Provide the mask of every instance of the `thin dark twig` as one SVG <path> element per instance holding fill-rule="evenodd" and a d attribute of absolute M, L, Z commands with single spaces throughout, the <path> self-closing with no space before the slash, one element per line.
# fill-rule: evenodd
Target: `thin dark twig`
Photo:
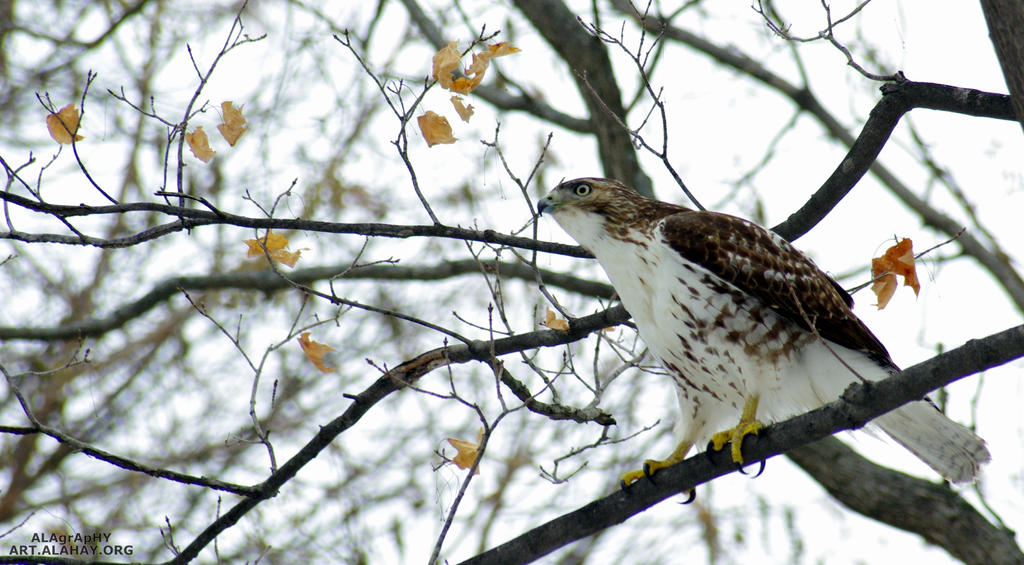
<path fill-rule="evenodd" d="M 92 71 L 88 71 L 84 88 L 79 103 L 79 120 L 74 129 L 69 128 L 57 111 L 47 93 L 45 102 L 37 93 L 37 98 L 44 107 L 55 116 L 65 131 L 69 133 L 70 137 L 70 144 L 78 166 L 80 170 L 93 187 L 105 198 L 113 204 L 119 203 L 111 196 L 93 179 L 79 153 L 77 147 L 76 135 L 80 128 L 86 114 L 85 109 L 85 102 L 87 98 L 89 88 L 98 75 Z"/>
<path fill-rule="evenodd" d="M 399 81 L 397 85 L 389 87 L 387 83 L 379 78 L 352 43 L 349 32 L 345 31 L 341 36 L 334 34 L 334 39 L 346 47 L 380 91 L 387 104 L 399 121 L 399 131 L 392 143 L 396 148 L 409 174 L 414 192 L 431 220 L 436 225 L 442 225 L 420 188 L 417 175 L 408 155 L 408 136 L 407 129 L 413 114 L 425 95 L 437 80 L 424 80 L 423 88 L 407 109 L 402 94 L 404 88 L 404 81 Z M 394 100 L 390 94 L 394 94 Z"/>
<path fill-rule="evenodd" d="M 662 97 L 662 88 L 655 92 L 654 86 L 650 82 L 647 69 L 645 65 L 646 56 L 641 56 L 641 46 L 638 45 L 637 52 L 633 53 L 624 43 L 623 39 L 612 36 L 595 25 L 585 23 L 581 18 L 576 18 L 581 26 L 603 42 L 615 45 L 628 55 L 635 66 L 643 86 L 652 102 L 651 108 L 639 127 L 631 128 L 625 123 L 624 119 L 611 111 L 590 83 L 585 74 L 580 74 L 581 79 L 608 115 L 630 134 L 634 142 L 659 158 L 676 183 L 695 207 L 700 210 L 706 209 L 686 185 L 668 157 L 669 143 L 669 130 L 666 106 Z M 640 132 L 646 124 L 656 108 L 660 116 L 662 140 L 660 148 L 653 147 Z M 658 35 L 650 49 L 653 49 L 661 39 L 662 34 Z M 641 37 L 641 45 L 646 36 Z"/>
<path fill-rule="evenodd" d="M 799 43 L 807 43 L 821 40 L 825 40 L 842 53 L 850 66 L 863 76 L 872 80 L 883 82 L 895 80 L 897 75 L 893 73 L 887 74 L 874 73 L 867 70 L 857 62 L 850 50 L 835 37 L 835 28 L 858 14 L 872 0 L 863 0 L 849 12 L 838 19 L 833 19 L 831 7 L 826 0 L 821 2 L 825 15 L 826 27 L 813 36 L 805 37 L 794 36 L 789 31 L 789 26 L 783 26 L 775 22 L 775 17 L 779 17 L 772 5 L 766 10 L 764 0 L 759 0 L 753 10 L 760 15 L 769 29 L 774 33 L 785 40 Z"/>
<path fill-rule="evenodd" d="M 36 234 L 20 232 L 0 232 L 0 239 L 11 239 L 32 242 L 42 241 L 76 245 L 89 245 L 103 248 L 132 246 L 179 231 L 207 225 L 233 225 L 238 227 L 356 234 L 374 237 L 437 237 L 478 241 L 577 257 L 593 257 L 590 253 L 578 246 L 547 242 L 539 242 L 530 238 L 501 234 L 490 229 L 478 230 L 440 225 L 407 225 L 364 223 L 340 223 L 314 220 L 241 216 L 222 211 L 215 212 L 151 202 L 126 203 L 105 206 L 65 205 L 42 203 L 8 192 L 0 192 L 0 199 L 30 210 L 63 218 L 134 212 L 150 212 L 179 217 L 180 221 L 154 226 L 128 236 L 114 238 L 72 237 L 56 234 Z"/>
<path fill-rule="evenodd" d="M 104 451 L 40 422 L 11 375 L 4 366 L 0 364 L 0 370 L 22 408 L 22 411 L 32 424 L 32 429 L 93 458 L 110 464 L 125 470 L 136 472 L 185 484 L 200 486 L 245 496 L 250 496 L 255 492 L 255 488 L 197 476 L 146 466 L 128 458 Z M 18 430 L 21 435 L 25 435 L 22 430 Z"/>
<path fill-rule="evenodd" d="M 238 10 L 222 46 L 205 72 L 200 71 L 198 64 L 195 59 L 190 46 L 186 45 L 190 60 L 195 70 L 199 81 L 184 111 L 182 120 L 172 128 L 168 136 L 168 149 L 175 137 L 177 137 L 176 152 L 176 188 L 179 198 L 179 206 L 184 206 L 184 200 L 181 196 L 186 193 L 184 185 L 184 148 L 185 142 L 184 135 L 187 130 L 188 124 L 195 114 L 205 109 L 206 103 L 193 113 L 194 107 L 221 60 L 232 50 L 242 45 L 262 40 L 266 35 L 251 38 L 244 34 L 244 27 L 241 17 L 248 4 L 248 0 L 244 0 Z"/>

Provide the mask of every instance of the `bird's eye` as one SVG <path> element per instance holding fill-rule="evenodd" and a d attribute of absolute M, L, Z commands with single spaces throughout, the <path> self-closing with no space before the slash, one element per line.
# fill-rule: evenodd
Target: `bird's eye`
<path fill-rule="evenodd" d="M 593 188 L 588 184 L 584 183 L 578 183 L 572 189 L 574 194 L 579 197 L 584 197 L 590 194 Z"/>

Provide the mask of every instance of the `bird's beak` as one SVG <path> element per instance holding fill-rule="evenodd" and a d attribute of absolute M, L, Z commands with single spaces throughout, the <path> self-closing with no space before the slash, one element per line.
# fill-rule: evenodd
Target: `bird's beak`
<path fill-rule="evenodd" d="M 553 196 L 553 192 L 547 195 L 539 200 L 537 204 L 538 215 L 543 215 L 547 211 L 553 211 L 557 204 Z"/>

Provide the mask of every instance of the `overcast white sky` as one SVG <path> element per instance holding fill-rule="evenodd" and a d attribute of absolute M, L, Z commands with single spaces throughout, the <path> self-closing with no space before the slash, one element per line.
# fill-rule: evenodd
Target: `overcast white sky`
<path fill-rule="evenodd" d="M 753 214 L 755 189 L 763 200 L 766 222 L 773 226 L 802 204 L 840 161 L 844 152 L 806 117 L 777 144 L 775 159 L 733 198 L 725 199 L 735 182 L 761 159 L 768 144 L 793 115 L 789 103 L 729 71 L 715 68 L 701 55 L 672 48 L 654 81 L 667 95 L 673 164 L 704 203 L 744 217 Z M 267 32 L 269 39 L 234 52 L 203 94 L 210 101 L 232 99 L 272 108 L 275 91 L 307 90 L 306 104 L 287 108 L 291 126 L 285 131 L 251 131 L 262 143 L 241 144 L 231 155 L 252 193 L 266 197 L 299 178 L 301 183 L 316 175 L 293 164 L 289 152 L 272 150 L 309 137 L 332 91 L 361 88 L 372 94 L 372 84 L 327 32 L 291 10 L 279 30 L 249 21 L 251 35 Z M 944 552 L 928 547 L 916 537 L 881 526 L 841 509 L 787 459 L 775 458 L 757 480 L 732 474 L 698 490 L 700 501 L 730 516 L 750 514 L 727 523 L 746 525 L 746 541 L 720 556 L 724 563 L 787 563 L 793 554 L 784 508 L 796 508 L 791 527 L 801 533 L 804 560 L 825 563 L 953 562 Z M 863 35 L 883 60 L 912 79 L 1001 92 L 1006 91 L 978 4 L 971 3 L 874 2 L 843 30 L 843 39 L 854 43 Z M 856 294 L 856 310 L 904 367 L 931 357 L 936 351 L 1019 324 L 1022 318 L 994 283 L 968 260 L 951 261 L 938 267 L 926 260 L 919 267 L 923 285 L 919 298 L 902 288 L 887 308 L 878 312 L 868 291 Z M 917 110 L 910 115 L 935 159 L 950 170 L 986 225 L 1014 259 L 1024 256 L 1024 230 L 1019 218 L 1024 207 L 1024 138 L 1019 124 Z M 478 111 L 469 125 L 457 122 L 448 110 L 459 144 L 429 148 L 412 128 L 410 156 L 427 194 L 439 198 L 470 177 L 472 190 L 488 195 L 474 209 L 444 206 L 441 219 L 447 223 L 508 231 L 524 226 L 530 215 L 521 195 L 501 170 L 494 152 L 477 142 L 492 139 L 498 115 L 483 102 L 468 97 Z M 1010 529 L 1024 530 L 1024 469 L 1021 361 L 952 385 L 950 412 L 955 419 L 976 424 L 994 456 L 978 485 L 986 500 Z M 867 280 L 866 267 L 895 237 L 911 237 L 920 251 L 946 238 L 925 228 L 872 178 L 866 178 L 819 227 L 796 243 L 832 275 L 857 274 L 842 281 L 848 288 Z M 709 18 L 683 17 L 677 22 L 721 44 L 733 44 L 792 81 L 800 79 L 785 43 L 769 34 L 746 3 L 714 3 Z M 817 42 L 799 48 L 815 94 L 855 132 L 878 97 L 877 86 L 850 69 L 836 49 Z M 502 71 L 542 93 L 548 104 L 578 116 L 583 106 L 566 70 L 553 67 L 544 42 L 520 22 L 513 40 L 523 52 L 496 62 Z M 413 201 L 405 170 L 384 142 L 379 148 L 365 148 L 345 171 L 347 182 L 380 186 L 383 178 L 394 178 L 397 223 L 428 223 Z M 89 64 L 101 73 L 84 127 L 98 179 L 116 180 L 121 163 L 100 160 L 108 122 L 123 108 L 101 93 L 128 82 L 100 51 Z M 665 502 L 634 520 L 648 529 L 624 528 L 602 536 L 599 555 L 616 556 L 618 535 L 677 548 L 681 563 L 706 561 L 700 541 L 683 535 L 671 540 L 659 525 L 697 510 Z M 318 33 L 313 49 L 329 51 L 337 67 L 317 85 L 267 81 L 282 53 Z M 519 114 L 501 116 L 501 145 L 516 173 L 524 175 L 537 157 L 539 143 L 553 128 Z M 608 480 L 605 471 L 588 471 L 564 486 L 537 480 L 509 499 L 551 500 L 552 511 L 562 512 L 585 504 Z M 600 174 L 592 142 L 555 129 L 546 181 Z M 426 561 L 457 474 L 438 476 L 438 499 L 411 522 L 421 525 L 409 539 L 415 564 Z M 904 123 L 880 158 L 920 195 L 929 189 Z M 862 433 L 843 437 L 874 461 L 932 479 L 930 471 L 898 447 Z M 167 86 L 156 107 L 172 108 L 195 87 L 183 44 L 167 69 Z M 475 25 L 497 30 L 519 15 L 510 4 L 463 2 Z M 814 35 L 823 26 L 820 2 L 787 3 L 795 35 Z M 415 78 L 429 73 L 431 49 L 409 43 L 394 66 L 397 75 Z M 659 198 L 683 204 L 684 199 L 655 158 L 641 157 Z M 446 554 L 453 563 L 472 554 L 477 540 L 457 522 Z M 653 419 L 672 416 L 668 379 L 660 383 L 644 382 L 665 390 L 644 396 Z M 603 278 L 596 265 L 558 257 L 541 257 L 540 266 Z M 426 243 L 409 241 L 378 245 L 375 258 L 394 256 L 413 262 Z M 309 248 L 310 261 L 328 260 L 332 237 L 297 236 L 295 246 Z M 531 503 L 500 529 L 508 537 L 540 522 Z M 359 28 L 367 7 L 330 7 L 339 24 Z M 463 504 L 474 505 L 494 490 L 494 479 L 485 470 Z M 391 2 L 380 35 L 403 32 L 404 10 Z M 306 480 L 331 479 L 343 471 L 322 460 L 302 472 Z M 449 109 L 448 93 L 436 88 L 423 99 L 423 109 Z M 223 31 L 190 42 L 197 53 L 211 53 L 223 40 Z M 627 59 L 614 54 L 624 93 L 636 83 Z M 540 239 L 572 242 L 552 221 L 541 220 Z M 82 201 L 80 182 L 49 193 L 54 200 Z M 4 302 L 10 320 L 25 320 L 33 302 Z M 384 113 L 372 122 L 385 140 L 394 135 L 396 120 Z M 366 420 L 368 431 L 395 424 L 387 407 Z M 444 28 L 464 46 L 470 34 L 454 19 Z M 568 299 L 577 316 L 598 308 L 594 300 Z M 181 262 L 155 265 L 149 277 L 180 273 Z M 381 39 L 370 63 L 380 64 L 392 55 Z M 464 258 L 465 251 L 453 242 L 440 253 L 447 258 Z M 482 305 L 461 304 L 458 311 L 484 317 Z M 510 425 L 494 441 L 514 444 L 515 431 Z M 382 563 L 397 558 L 384 546 L 375 555 Z M 348 210 L 345 221 L 378 221 Z M 314 154 L 332 140 L 320 140 L 307 145 Z M 951 199 L 936 188 L 932 200 L 944 204 Z M 622 390 L 632 385 L 628 374 L 614 384 Z M 590 2 L 568 2 L 583 15 Z M 603 449 L 637 450 L 629 442 Z M 603 25 L 616 31 L 621 23 L 611 17 Z M 936 253 L 951 255 L 956 246 L 946 246 Z M 423 2 L 440 10 L 447 2 Z M 627 24 L 627 43 L 637 35 Z M 632 453 L 637 463 L 651 453 Z M 969 486 L 963 496 L 977 502 Z M 534 187 L 534 197 L 551 187 Z M 725 541 L 741 532 L 723 532 Z M 231 211 L 255 215 L 253 208 Z"/>

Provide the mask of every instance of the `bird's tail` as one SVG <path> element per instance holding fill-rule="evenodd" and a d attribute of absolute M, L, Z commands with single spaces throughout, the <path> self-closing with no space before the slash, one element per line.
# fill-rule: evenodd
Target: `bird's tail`
<path fill-rule="evenodd" d="M 949 419 L 930 403 L 925 401 L 915 401 L 877 418 L 873 422 L 898 443 L 907 449 L 946 479 L 954 483 L 970 482 L 976 477 L 982 465 L 990 460 L 990 455 L 983 440 L 965 427 Z"/>

